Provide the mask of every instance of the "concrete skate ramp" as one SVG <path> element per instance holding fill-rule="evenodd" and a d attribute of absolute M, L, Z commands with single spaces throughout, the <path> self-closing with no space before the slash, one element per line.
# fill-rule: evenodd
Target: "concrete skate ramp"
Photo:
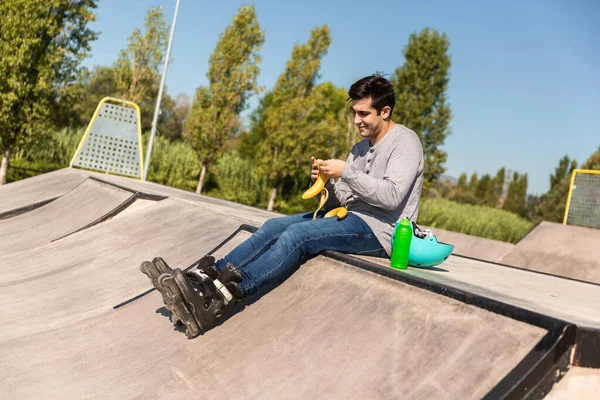
<path fill-rule="evenodd" d="M 235 230 L 240 223 L 233 219 L 229 221 L 185 202 L 167 199 L 134 214 L 98 225 L 42 247 L 3 258 L 0 273 L 0 302 L 2 306 L 0 313 L 0 341 L 55 329 L 110 310 L 112 306 L 148 289 L 149 280 L 139 270 L 139 263 L 160 254 L 175 265 L 190 265 Z"/>
<path fill-rule="evenodd" d="M 0 186 L 0 219 L 7 218 L 32 208 L 42 205 L 59 197 L 76 187 L 88 178 L 87 174 L 80 171 L 69 169 L 64 169 Z"/>
<path fill-rule="evenodd" d="M 8 254 L 15 253 L 35 247 L 42 246 L 71 233 L 92 223 L 121 205 L 135 194 L 103 183 L 88 179 L 61 197 L 45 205 L 28 212 L 0 221 L 0 255 L 4 256 Z"/>
<path fill-rule="evenodd" d="M 548 222 L 542 222 L 516 245 L 513 249 L 498 260 L 499 263 L 517 266 L 541 272 L 553 274 L 574 279 L 600 284 L 600 230 L 596 229 Z"/>
<path fill-rule="evenodd" d="M 106 180 L 129 189 L 171 198 L 130 208 L 112 219 L 46 245 L 0 257 L 0 393 L 7 398 L 184 398 L 188 396 L 212 399 L 235 398 L 480 398 L 492 392 L 491 399 L 507 393 L 520 397 L 541 382 L 558 380 L 555 371 L 567 365 L 574 342 L 578 350 L 572 358 L 582 366 L 598 366 L 597 331 L 600 321 L 596 311 L 600 302 L 600 286 L 453 256 L 435 270 L 411 269 L 400 273 L 389 268 L 389 260 L 377 259 L 379 270 L 322 256 L 306 263 L 286 281 L 214 329 L 191 341 L 179 328 L 173 328 L 159 295 L 139 269 L 140 262 L 161 254 L 173 267 L 186 267 L 224 241 L 243 222 L 259 225 L 274 213 L 125 178 L 106 176 Z M 249 235 L 240 231 L 215 254 L 220 257 Z"/>
<path fill-rule="evenodd" d="M 93 300 L 81 298 L 82 306 L 69 307 L 69 302 L 87 278 L 54 280 L 64 298 L 59 305 L 78 315 L 68 324 L 62 311 L 42 320 L 37 316 L 26 331 L 0 338 L 0 382 L 11 399 L 46 398 L 183 398 L 190 396 L 206 399 L 241 398 L 295 399 L 316 398 L 482 398 L 547 334 L 544 330 L 323 257 L 308 262 L 282 284 L 216 328 L 193 340 L 171 326 L 159 293 L 153 292 L 116 310 L 107 308 L 108 297 L 116 303 L 132 293 L 131 286 L 146 290 L 148 283 L 135 265 L 137 260 L 150 257 L 147 251 L 123 255 L 123 260 L 106 260 L 105 272 L 84 289 Z M 194 259 L 217 234 L 186 236 L 190 231 L 184 226 L 183 235 L 198 247 L 182 244 L 176 249 L 158 240 L 148 244 L 154 254 L 163 253 L 172 264 L 181 264 L 182 259 Z M 154 215 L 174 217 L 181 204 L 157 204 L 146 209 Z M 197 210 L 184 210 L 185 216 L 200 214 L 204 225 L 217 228 L 230 222 L 225 219 L 211 220 Z M 32 317 L 31 305 L 15 303 L 3 308 L 2 315 L 13 306 Z M 221 256 L 245 237 L 240 234 L 215 255 Z M 65 240 L 73 240 L 103 229 L 99 226 Z M 55 329 L 31 330 L 35 322 Z M 99 292 L 104 292 L 104 307 L 99 307 Z M 88 311 L 94 302 L 97 306 L 95 312 Z M 54 324 L 52 319 L 61 318 L 61 324 Z M 151 220 L 150 227 L 162 224 Z M 162 239 L 172 236 L 166 231 Z M 125 243 L 133 250 L 133 243 Z"/>

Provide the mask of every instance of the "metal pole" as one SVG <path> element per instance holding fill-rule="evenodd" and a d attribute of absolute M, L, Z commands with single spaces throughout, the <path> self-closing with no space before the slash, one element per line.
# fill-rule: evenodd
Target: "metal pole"
<path fill-rule="evenodd" d="M 152 150 L 153 143 L 157 128 L 157 122 L 160 110 L 160 106 L 161 102 L 163 89 L 166 78 L 172 43 L 179 8 L 180 0 L 177 0 L 172 25 L 171 27 L 166 56 L 157 99 L 151 128 L 151 132 L 147 150 L 143 176 L 143 180 L 146 180 L 148 172 Z"/>

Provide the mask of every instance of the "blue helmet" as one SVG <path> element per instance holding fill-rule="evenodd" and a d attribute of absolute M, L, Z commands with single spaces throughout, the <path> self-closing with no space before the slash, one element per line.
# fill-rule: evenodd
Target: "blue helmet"
<path fill-rule="evenodd" d="M 431 267 L 439 264 L 446 260 L 452 252 L 454 248 L 454 245 L 438 242 L 437 237 L 432 234 L 427 235 L 423 237 L 417 235 L 417 230 L 422 231 L 414 221 L 411 225 L 412 235 L 410 247 L 408 265 L 415 267 Z"/>
<path fill-rule="evenodd" d="M 439 264 L 446 260 L 452 252 L 454 248 L 454 245 L 443 243 L 439 243 L 436 236 L 435 236 L 429 231 L 423 230 L 413 221 L 411 225 L 412 236 L 410 245 L 408 265 L 415 267 L 431 267 Z M 394 244 L 394 236 L 392 236 L 392 247 Z M 396 227 L 397 229 L 398 224 L 397 222 Z"/>
<path fill-rule="evenodd" d="M 408 265 L 415 267 L 431 267 L 439 264 L 448 258 L 454 249 L 454 245 L 438 242 L 437 237 L 427 230 L 423 230 L 413 221 L 411 225 L 412 236 L 410 245 Z M 394 244 L 394 236 L 392 236 L 392 247 Z M 396 227 L 399 225 L 396 222 Z"/>

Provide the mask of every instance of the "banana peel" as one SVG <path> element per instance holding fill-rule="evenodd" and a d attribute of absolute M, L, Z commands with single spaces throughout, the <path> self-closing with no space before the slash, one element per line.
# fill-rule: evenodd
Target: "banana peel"
<path fill-rule="evenodd" d="M 336 208 L 331 210 L 325 214 L 324 218 L 328 218 L 337 217 L 338 221 L 343 219 L 347 216 L 348 212 L 347 208 L 343 207 L 338 207 Z"/>
<path fill-rule="evenodd" d="M 323 189 L 320 196 L 319 206 L 315 212 L 313 214 L 313 218 L 311 219 L 315 220 L 319 211 L 326 203 L 329 197 L 329 193 L 327 189 L 325 188 L 323 188 Z"/>

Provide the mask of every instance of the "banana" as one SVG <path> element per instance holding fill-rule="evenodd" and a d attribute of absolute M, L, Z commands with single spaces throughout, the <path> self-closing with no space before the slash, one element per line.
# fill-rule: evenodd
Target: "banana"
<path fill-rule="evenodd" d="M 326 213 L 324 217 L 325 218 L 337 217 L 339 221 L 343 219 L 347 216 L 348 212 L 348 210 L 344 207 L 339 207 L 334 209 L 333 209 Z"/>
<path fill-rule="evenodd" d="M 328 181 L 329 177 L 323 174 L 319 173 L 318 177 L 313 185 L 302 195 L 302 199 L 308 199 L 312 198 L 321 193 Z M 317 160 L 317 166 L 321 161 L 323 160 Z"/>
<path fill-rule="evenodd" d="M 319 206 L 313 215 L 313 220 L 315 220 L 320 209 L 324 206 L 327 201 L 329 197 L 329 193 L 325 186 L 330 178 L 323 174 L 319 173 L 317 178 L 314 184 L 302 195 L 302 199 L 309 199 L 314 197 L 320 193 L 320 197 Z M 340 220 L 346 217 L 348 212 L 345 207 L 339 207 L 332 210 L 327 213 L 323 218 L 328 218 L 336 216 Z M 317 162 L 317 166 L 323 161 L 319 159 Z"/>

